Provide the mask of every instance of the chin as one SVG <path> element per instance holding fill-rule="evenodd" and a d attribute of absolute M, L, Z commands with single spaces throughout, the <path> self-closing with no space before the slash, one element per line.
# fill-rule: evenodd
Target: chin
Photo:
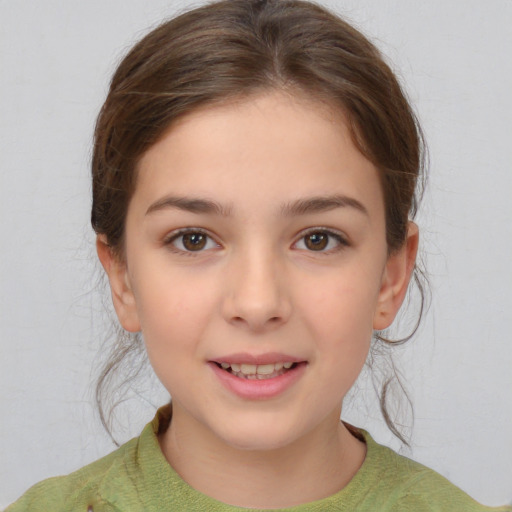
<path fill-rule="evenodd" d="M 224 443 L 237 450 L 250 451 L 270 451 L 282 449 L 296 441 L 301 437 L 296 425 L 281 425 L 276 421 L 271 421 L 265 422 L 261 420 L 245 424 L 235 421 L 231 422 L 228 428 L 224 428 L 218 435 Z"/>

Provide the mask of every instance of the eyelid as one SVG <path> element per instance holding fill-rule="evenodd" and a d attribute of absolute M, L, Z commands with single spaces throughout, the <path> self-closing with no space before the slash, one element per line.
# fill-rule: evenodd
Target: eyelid
<path fill-rule="evenodd" d="M 324 233 L 333 238 L 338 242 L 338 246 L 334 248 L 327 250 L 321 250 L 317 251 L 305 249 L 300 250 L 305 250 L 310 253 L 314 253 L 327 255 L 342 249 L 346 247 L 350 246 L 347 236 L 342 232 L 338 230 L 321 226 L 315 226 L 317 227 L 308 228 L 298 233 L 296 240 L 293 245 L 294 247 L 309 234 L 318 233 Z"/>
<path fill-rule="evenodd" d="M 212 248 L 195 251 L 189 251 L 180 249 L 173 245 L 173 242 L 182 236 L 188 234 L 200 234 L 205 236 L 216 244 L 216 248 L 220 248 L 221 246 L 214 236 L 208 231 L 203 228 L 188 227 L 186 228 L 181 228 L 173 231 L 167 234 L 163 239 L 163 244 L 171 250 L 176 253 L 185 255 L 190 256 L 196 256 L 202 253 L 206 252 Z"/>

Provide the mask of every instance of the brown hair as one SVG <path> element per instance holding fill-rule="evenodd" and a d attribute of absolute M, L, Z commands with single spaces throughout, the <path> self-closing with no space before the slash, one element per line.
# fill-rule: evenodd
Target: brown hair
<path fill-rule="evenodd" d="M 348 23 L 316 4 L 299 0 L 222 0 L 187 12 L 162 24 L 147 35 L 130 50 L 115 72 L 108 95 L 97 120 L 92 165 L 93 190 L 92 225 L 96 233 L 105 235 L 110 247 L 119 257 L 123 257 L 124 226 L 128 206 L 136 184 L 137 163 L 141 157 L 169 128 L 177 119 L 205 105 L 242 98 L 264 91 L 275 89 L 306 95 L 338 109 L 348 121 L 355 144 L 380 172 L 385 204 L 387 244 L 390 252 L 402 246 L 406 238 L 409 216 L 414 216 L 417 206 L 416 190 L 421 190 L 423 150 L 421 131 L 414 114 L 395 76 L 374 45 Z M 111 373 L 122 364 L 121 354 L 129 353 L 135 343 L 116 348 L 117 355 L 107 363 L 98 383 L 97 396 L 103 421 L 102 397 Z M 387 414 L 385 386 L 381 406 L 388 427 L 403 440 Z"/>

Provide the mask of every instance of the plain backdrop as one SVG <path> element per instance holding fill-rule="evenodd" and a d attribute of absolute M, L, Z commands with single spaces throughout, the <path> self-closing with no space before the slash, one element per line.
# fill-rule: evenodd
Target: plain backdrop
<path fill-rule="evenodd" d="M 1 253 L 0 338 L 0 507 L 7 505 L 34 483 L 49 476 L 68 473 L 115 448 L 101 428 L 92 400 L 92 383 L 101 355 L 100 347 L 109 329 L 102 311 L 103 290 L 94 253 L 94 238 L 88 222 L 90 202 L 89 166 L 93 125 L 115 65 L 127 49 L 157 22 L 191 3 L 171 0 L 42 0 L 0 0 L 0 225 Z M 509 326 L 512 308 L 511 256 L 512 252 L 512 58 L 512 2 L 508 0 L 415 0 L 333 0 L 323 2 L 351 20 L 383 50 L 404 83 L 422 122 L 430 149 L 430 183 L 418 221 L 422 232 L 422 250 L 431 276 L 432 304 L 419 335 L 395 354 L 416 409 L 410 456 L 436 469 L 483 503 L 496 505 L 512 501 L 512 343 Z M 137 434 L 167 397 L 152 381 L 133 391 L 120 412 L 117 434 L 121 442 Z M 346 419 L 371 431 L 379 441 L 399 447 L 384 426 L 369 383 L 359 384 L 345 413 Z"/>

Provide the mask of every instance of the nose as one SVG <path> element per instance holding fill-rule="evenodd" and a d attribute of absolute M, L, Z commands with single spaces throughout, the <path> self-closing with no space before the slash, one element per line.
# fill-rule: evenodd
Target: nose
<path fill-rule="evenodd" d="M 286 274 L 277 258 L 268 249 L 239 256 L 231 263 L 226 282 L 225 293 L 223 304 L 223 314 L 226 321 L 233 325 L 247 329 L 254 332 L 261 332 L 273 329 L 287 322 L 291 313 L 290 291 L 286 283 Z"/>

